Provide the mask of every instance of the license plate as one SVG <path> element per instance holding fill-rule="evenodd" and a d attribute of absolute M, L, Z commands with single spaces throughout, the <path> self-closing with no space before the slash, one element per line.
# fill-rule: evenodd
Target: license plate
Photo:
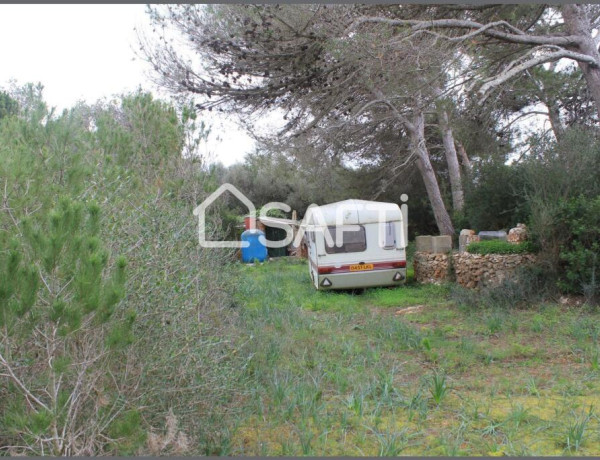
<path fill-rule="evenodd" d="M 373 270 L 374 266 L 373 264 L 357 264 L 353 265 L 350 265 L 349 268 L 350 271 L 364 271 Z"/>

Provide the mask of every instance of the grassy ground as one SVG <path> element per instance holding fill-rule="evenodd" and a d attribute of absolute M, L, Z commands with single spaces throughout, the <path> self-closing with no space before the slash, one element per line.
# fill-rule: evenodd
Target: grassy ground
<path fill-rule="evenodd" d="M 583 309 L 544 304 L 528 310 L 496 311 L 488 308 L 468 309 L 450 301 L 449 286 L 409 284 L 403 287 L 365 290 L 361 293 L 315 291 L 310 284 L 306 262 L 279 260 L 259 266 L 239 266 L 237 301 L 248 336 L 242 351 L 247 354 L 243 399 L 245 408 L 221 448 L 223 454 L 300 455 L 552 455 L 561 454 L 600 455 L 600 425 L 596 410 L 600 405 L 599 354 L 600 314 Z"/>

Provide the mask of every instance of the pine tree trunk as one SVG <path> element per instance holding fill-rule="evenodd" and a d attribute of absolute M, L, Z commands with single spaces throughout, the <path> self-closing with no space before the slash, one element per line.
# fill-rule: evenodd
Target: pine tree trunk
<path fill-rule="evenodd" d="M 562 123 L 560 119 L 560 111 L 556 101 L 554 100 L 546 99 L 544 102 L 548 110 L 548 115 L 551 127 L 555 137 L 558 142 L 562 137 L 564 129 Z"/>
<path fill-rule="evenodd" d="M 460 156 L 461 160 L 463 166 L 467 172 L 467 173 L 471 171 L 472 167 L 470 160 L 464 147 L 461 142 L 457 142 L 456 144 L 457 146 L 457 150 Z"/>
<path fill-rule="evenodd" d="M 438 112 L 439 126 L 441 131 L 445 154 L 448 167 L 452 196 L 453 208 L 456 211 L 462 211 L 464 204 L 464 196 L 459 163 L 452 129 L 449 123 L 448 115 L 446 111 L 442 109 Z"/>
<path fill-rule="evenodd" d="M 560 140 L 564 131 L 564 127 L 560 117 L 560 107 L 554 94 L 546 88 L 543 82 L 530 75 L 531 79 L 537 89 L 537 96 L 541 102 L 545 105 L 548 111 L 548 117 L 552 130 L 557 141 Z M 551 62 L 548 70 L 551 72 L 556 72 L 556 68 L 557 62 Z"/>
<path fill-rule="evenodd" d="M 600 62 L 600 54 L 592 36 L 592 26 L 586 10 L 587 5 L 565 4 L 562 13 L 567 30 L 570 34 L 580 36 L 579 51 L 592 57 L 598 62 Z M 586 80 L 587 86 L 594 101 L 596 106 L 598 115 L 600 116 L 600 68 L 580 61 L 579 65 Z"/>
<path fill-rule="evenodd" d="M 425 143 L 424 126 L 424 117 L 423 113 L 419 111 L 415 111 L 411 121 L 410 134 L 411 148 L 417 159 L 416 163 L 425 185 L 429 200 L 431 204 L 438 229 L 441 235 L 454 235 L 454 230 L 453 225 L 442 198 L 438 182 L 430 160 L 430 156 Z"/>

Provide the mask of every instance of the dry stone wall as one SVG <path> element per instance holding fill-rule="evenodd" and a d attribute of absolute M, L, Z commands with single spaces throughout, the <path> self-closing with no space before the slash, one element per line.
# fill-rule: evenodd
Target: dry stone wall
<path fill-rule="evenodd" d="M 416 252 L 414 256 L 414 275 L 417 282 L 430 283 L 440 283 L 446 281 L 455 281 L 466 288 L 476 288 L 499 284 L 505 279 L 511 276 L 518 267 L 535 263 L 536 257 L 531 254 L 488 254 L 484 255 L 467 253 L 438 254 L 425 252 Z"/>
<path fill-rule="evenodd" d="M 424 283 L 439 283 L 450 280 L 449 273 L 449 268 L 448 264 L 449 258 L 449 254 L 439 254 L 424 252 L 415 252 L 413 262 L 415 280 Z"/>
<path fill-rule="evenodd" d="M 484 254 L 458 253 L 453 255 L 453 264 L 456 283 L 468 288 L 476 288 L 484 286 L 489 286 L 498 285 L 511 276 L 518 267 L 535 263 L 536 257 L 531 254 Z"/>
<path fill-rule="evenodd" d="M 497 234 L 501 232 L 482 232 L 478 235 L 472 229 L 463 229 L 459 236 L 459 253 L 452 253 L 452 239 L 448 236 L 420 236 L 416 238 L 416 252 L 414 256 L 414 275 L 417 282 L 430 283 L 440 283 L 446 281 L 455 281 L 466 288 L 476 288 L 484 286 L 497 285 L 512 275 L 519 266 L 530 265 L 536 263 L 536 256 L 532 254 L 473 254 L 466 252 L 468 244 L 480 240 L 480 235 Z M 518 244 L 527 240 L 527 227 L 523 224 L 519 224 L 509 232 L 505 239 L 510 243 Z"/>

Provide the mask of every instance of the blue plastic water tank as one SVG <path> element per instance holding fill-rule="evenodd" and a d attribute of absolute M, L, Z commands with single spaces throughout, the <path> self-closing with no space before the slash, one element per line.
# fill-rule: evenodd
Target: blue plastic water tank
<path fill-rule="evenodd" d="M 242 262 L 247 263 L 251 263 L 255 261 L 262 262 L 267 259 L 267 249 L 263 242 L 266 234 L 262 231 L 257 229 L 250 229 L 243 232 L 241 236 L 241 241 L 248 241 L 249 243 L 248 247 L 242 247 L 241 250 Z M 263 237 L 261 242 L 261 236 Z"/>

